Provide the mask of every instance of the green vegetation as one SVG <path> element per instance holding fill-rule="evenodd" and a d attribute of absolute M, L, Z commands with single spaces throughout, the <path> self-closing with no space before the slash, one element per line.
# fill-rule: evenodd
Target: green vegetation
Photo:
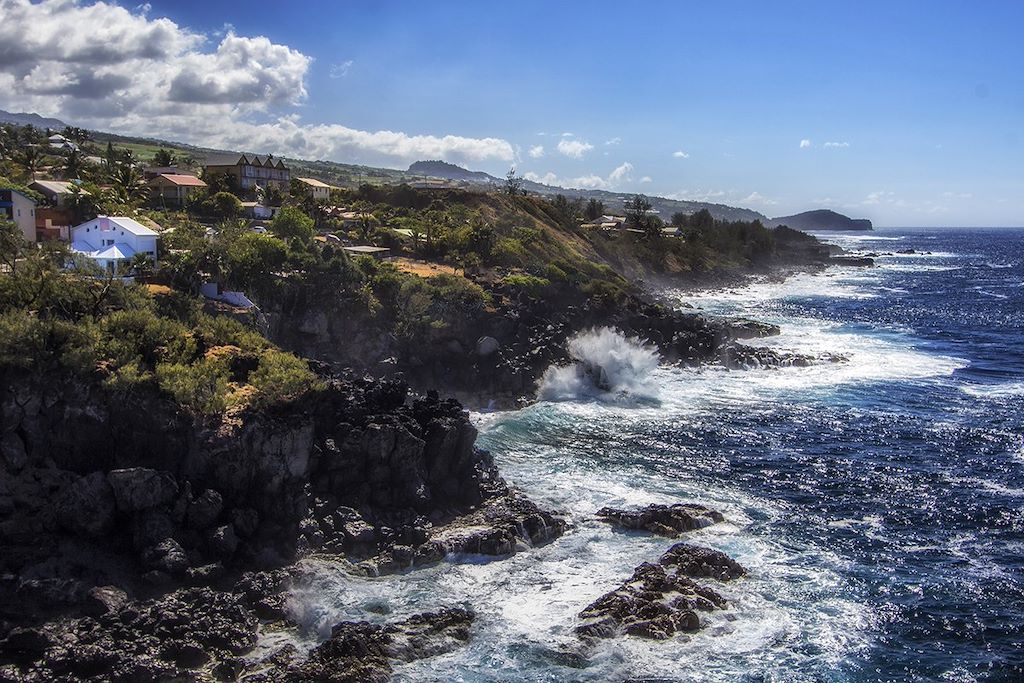
<path fill-rule="evenodd" d="M 112 390 L 128 394 L 144 390 L 158 390 L 197 414 L 220 412 L 226 408 L 266 405 L 293 398 L 318 388 L 319 382 L 303 360 L 278 350 L 256 332 L 231 318 L 204 314 L 195 298 L 167 289 L 154 294 L 146 286 L 126 284 L 94 272 L 62 268 L 70 255 L 59 245 L 11 253 L 16 225 L 3 222 L 0 226 L 0 241 L 6 266 L 0 274 L 0 372 L 61 373 L 94 378 Z"/>

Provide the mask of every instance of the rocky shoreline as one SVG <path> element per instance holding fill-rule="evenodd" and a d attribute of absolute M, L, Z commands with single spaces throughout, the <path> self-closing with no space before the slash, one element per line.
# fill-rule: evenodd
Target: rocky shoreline
<path fill-rule="evenodd" d="M 729 368 L 776 367 L 842 360 L 810 358 L 739 343 L 780 333 L 778 327 L 744 319 L 713 319 L 632 297 L 615 309 L 573 299 L 532 300 L 519 291 L 499 290 L 486 328 L 477 320 L 459 332 L 476 343 L 428 345 L 420 356 L 373 368 L 392 379 L 353 379 L 333 374 L 337 359 L 316 355 L 326 387 L 287 404 L 199 419 L 151 389 L 122 394 L 91 377 L 6 373 L 0 392 L 0 544 L 0 681 L 99 680 L 387 681 L 393 664 L 429 657 L 461 646 L 471 637 L 472 613 L 450 606 L 383 625 L 341 622 L 326 641 L 307 653 L 290 646 L 257 656 L 254 649 L 263 632 L 294 628 L 285 597 L 305 580 L 300 558 L 338 559 L 352 574 L 370 576 L 404 572 L 464 554 L 501 558 L 558 539 L 566 530 L 566 521 L 530 501 L 503 481 L 491 456 L 475 446 L 476 432 L 460 402 L 433 393 L 410 394 L 412 387 L 444 385 L 472 405 L 510 405 L 535 391 L 536 380 L 552 364 L 571 362 L 565 340 L 590 325 L 607 325 L 656 346 L 664 362 L 691 365 L 714 362 Z M 731 580 L 744 574 L 743 568 L 717 551 L 679 543 L 581 612 L 576 630 L 584 651 L 599 639 L 621 634 L 660 639 L 702 627 L 698 612 L 728 608 L 722 595 L 694 579 Z M 719 512 L 683 504 L 630 511 L 602 509 L 598 517 L 630 533 L 653 533 L 671 538 L 723 520 Z M 335 329 L 314 345 L 334 343 Z"/>

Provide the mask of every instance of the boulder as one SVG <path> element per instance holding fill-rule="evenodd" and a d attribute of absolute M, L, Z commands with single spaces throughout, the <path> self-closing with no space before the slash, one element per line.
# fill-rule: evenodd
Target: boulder
<path fill-rule="evenodd" d="M 28 463 L 28 455 L 24 444 L 20 436 L 12 430 L 4 433 L 0 439 L 0 453 L 8 469 L 13 472 L 18 472 Z"/>
<path fill-rule="evenodd" d="M 665 552 L 659 560 L 659 564 L 666 567 L 675 567 L 678 572 L 694 578 L 707 577 L 725 581 L 738 578 L 746 574 L 746 570 L 737 562 L 720 551 L 685 543 L 678 543 Z"/>
<path fill-rule="evenodd" d="M 207 536 L 207 543 L 211 553 L 216 557 L 225 559 L 231 557 L 235 552 L 238 546 L 238 539 L 235 533 L 233 525 L 227 524 L 216 528 L 210 531 Z"/>
<path fill-rule="evenodd" d="M 168 538 L 143 551 L 142 559 L 147 566 L 157 571 L 172 575 L 182 574 L 189 566 L 189 560 L 184 550 L 179 543 L 172 538 Z"/>
<path fill-rule="evenodd" d="M 676 537 L 685 532 L 705 527 L 724 520 L 724 515 L 701 505 L 691 504 L 679 504 L 667 505 L 653 504 L 638 510 L 624 510 L 606 507 L 597 512 L 598 518 L 622 528 L 633 530 L 643 530 L 667 537 Z"/>
<path fill-rule="evenodd" d="M 207 489 L 201 494 L 189 503 L 186 514 L 186 523 L 193 529 L 202 530 L 211 526 L 219 516 L 223 508 L 223 499 L 220 493 L 213 489 Z"/>
<path fill-rule="evenodd" d="M 128 596 L 125 591 L 115 586 L 98 586 L 90 589 L 87 593 L 83 605 L 83 611 L 87 614 L 94 617 L 100 617 L 107 614 L 119 611 L 128 601 Z"/>
<path fill-rule="evenodd" d="M 171 503 L 178 494 L 178 486 L 172 473 L 145 468 L 129 468 L 113 470 L 106 476 L 113 490 L 118 509 L 122 512 L 131 513 Z"/>
<path fill-rule="evenodd" d="M 115 519 L 116 503 L 114 491 L 103 472 L 95 472 L 79 478 L 63 490 L 57 499 L 55 509 L 57 520 L 67 530 L 93 537 L 103 536 L 111 530 Z"/>
<path fill-rule="evenodd" d="M 478 356 L 485 357 L 489 356 L 500 350 L 500 344 L 497 339 L 491 336 L 484 336 L 479 338 L 476 344 L 476 352 Z"/>

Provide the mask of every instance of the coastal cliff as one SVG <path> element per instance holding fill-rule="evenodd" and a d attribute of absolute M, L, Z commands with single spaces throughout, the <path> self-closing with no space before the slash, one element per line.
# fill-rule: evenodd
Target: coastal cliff
<path fill-rule="evenodd" d="M 411 399 L 402 381 L 326 381 L 322 389 L 295 401 L 261 410 L 199 420 L 157 393 L 136 393 L 131 402 L 99 385 L 76 378 L 5 373 L 0 406 L 3 428 L 0 540 L 5 550 L 1 560 L 0 660 L 22 668 L 0 668 L 9 680 L 47 680 L 48 675 L 84 675 L 90 664 L 61 660 L 59 641 L 84 626 L 82 620 L 120 612 L 142 599 L 178 600 L 187 611 L 206 599 L 234 606 L 216 620 L 239 631 L 239 642 L 226 649 L 247 651 L 254 644 L 260 608 L 246 605 L 234 586 L 247 570 L 262 570 L 258 583 L 265 621 L 285 618 L 280 595 L 292 579 L 276 570 L 318 552 L 350 559 L 356 572 L 378 574 L 436 562 L 453 552 L 503 556 L 559 536 L 565 525 L 506 486 L 489 455 L 474 446 L 476 432 L 459 404 L 432 396 Z M 151 632 L 155 668 L 183 666 L 177 655 L 160 658 L 156 651 L 183 645 Z M 125 641 L 109 652 L 107 667 L 126 666 L 138 653 Z M 207 643 L 199 634 L 190 637 L 201 644 L 202 660 L 211 667 L 224 657 L 214 637 Z M 180 593 L 182 586 L 206 586 L 198 593 Z"/>

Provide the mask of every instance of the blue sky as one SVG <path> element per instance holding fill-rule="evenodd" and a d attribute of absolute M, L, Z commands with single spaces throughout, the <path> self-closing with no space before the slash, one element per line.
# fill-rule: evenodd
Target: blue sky
<path fill-rule="evenodd" d="M 1024 225 L 1024 43 L 1018 35 L 1024 20 L 1023 2 L 721 2 L 557 2 L 246 2 L 155 0 L 146 8 L 123 4 L 132 21 L 170 21 L 183 39 L 168 42 L 166 59 L 176 64 L 167 77 L 172 101 L 183 106 L 210 81 L 200 69 L 223 71 L 222 98 L 193 105 L 208 121 L 213 111 L 249 124 L 240 140 L 267 146 L 253 151 L 304 154 L 341 161 L 401 167 L 429 153 L 502 176 L 511 164 L 529 177 L 570 185 L 745 205 L 772 216 L 826 206 L 885 225 Z M 208 142 L 240 143 L 239 137 L 187 117 L 185 110 L 129 117 L 122 102 L 112 121 L 128 132 L 148 124 L 153 133 Z M 243 44 L 245 59 L 264 64 L 259 75 L 248 74 L 222 40 L 226 35 L 248 40 L 265 36 L 271 47 Z M 94 121 L 105 114 L 96 104 L 63 97 L 63 113 Z M 236 106 L 227 101 L 237 90 L 230 73 L 271 95 Z M 62 20 L 56 13 L 35 22 Z M 0 0 L 21 6 L 28 0 Z"/>

